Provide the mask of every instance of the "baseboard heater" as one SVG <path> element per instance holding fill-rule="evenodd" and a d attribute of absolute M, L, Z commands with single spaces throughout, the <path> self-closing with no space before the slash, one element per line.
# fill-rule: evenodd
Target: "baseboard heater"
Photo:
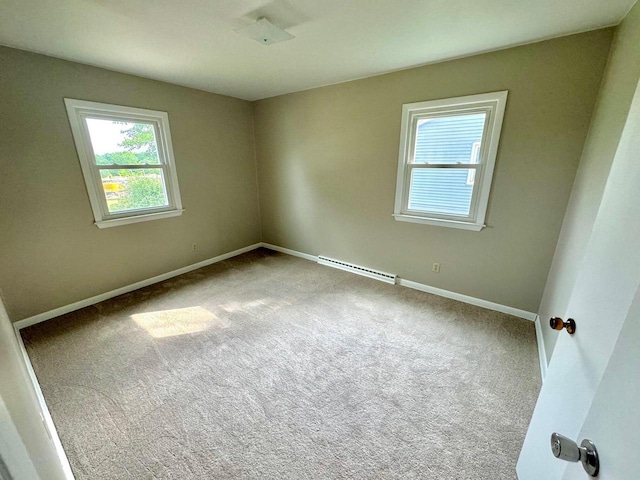
<path fill-rule="evenodd" d="M 391 284 L 395 284 L 397 275 L 384 272 L 352 264 L 323 256 L 318 256 L 318 263 L 323 265 L 332 267 L 350 272 Z"/>

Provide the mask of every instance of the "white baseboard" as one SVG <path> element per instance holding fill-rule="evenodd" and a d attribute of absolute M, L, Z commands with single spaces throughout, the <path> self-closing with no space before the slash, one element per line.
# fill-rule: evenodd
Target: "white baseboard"
<path fill-rule="evenodd" d="M 418 290 L 470 304 L 525 319 L 532 321 L 536 319 L 536 314 L 531 312 L 500 304 L 462 294 L 434 287 L 401 278 L 398 278 L 399 285 Z"/>
<path fill-rule="evenodd" d="M 450 291 L 430 286 L 398 277 L 397 284 L 407 287 L 470 304 L 482 307 L 487 309 L 504 313 L 531 321 L 535 321 L 537 315 L 534 313 L 508 306 Z M 266 248 L 295 256 L 316 262 L 319 257 L 308 254 L 286 248 L 263 242 L 262 246 Z"/>
<path fill-rule="evenodd" d="M 294 256 L 317 262 L 319 257 L 312 255 L 293 250 L 268 243 L 262 242 L 261 246 L 265 248 Z"/>
<path fill-rule="evenodd" d="M 62 315 L 103 301 L 168 279 L 230 258 L 256 249 L 262 246 L 262 243 L 257 243 L 197 263 L 156 276 L 101 294 L 64 306 L 23 319 L 14 323 L 14 327 L 19 330 L 27 327 Z"/>
<path fill-rule="evenodd" d="M 14 323 L 14 329 L 18 345 L 24 361 L 28 376 L 33 386 L 40 409 L 41 418 L 54 446 L 61 465 L 66 480 L 74 480 L 75 478 L 70 466 L 69 461 L 64 450 L 44 397 L 33 367 L 17 325 Z"/>
<path fill-rule="evenodd" d="M 14 327 L 19 330 L 30 326 L 103 301 L 171 278 L 204 267 L 262 247 L 315 262 L 319 257 L 301 252 L 264 242 L 260 242 L 243 248 L 156 276 L 98 295 L 14 322 Z M 401 278 L 397 278 L 399 285 L 467 303 L 533 321 L 536 319 L 536 314 L 508 306 L 427 285 Z"/>
<path fill-rule="evenodd" d="M 545 348 L 540 317 L 536 315 L 535 323 L 536 335 L 537 342 L 540 367 L 542 382 L 544 382 L 546 376 L 548 365 Z"/>

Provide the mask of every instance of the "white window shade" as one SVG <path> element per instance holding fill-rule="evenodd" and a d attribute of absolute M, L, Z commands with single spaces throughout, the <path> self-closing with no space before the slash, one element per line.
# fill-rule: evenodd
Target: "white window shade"
<path fill-rule="evenodd" d="M 486 117 L 485 112 L 458 115 L 440 116 L 417 120 L 417 124 L 414 153 L 412 163 L 445 163 L 449 164 L 462 163 L 472 163 L 471 158 L 474 143 L 480 143 L 482 139 Z"/>
<path fill-rule="evenodd" d="M 473 157 L 474 144 L 481 145 L 485 124 L 486 112 L 445 116 L 418 120 L 412 163 L 417 164 L 449 165 L 477 163 Z M 468 178 L 475 175 L 475 169 L 431 168 L 429 169 L 413 169 L 410 182 L 408 210 L 431 212 L 439 214 L 468 216 L 470 211 L 474 183 L 468 183 Z"/>

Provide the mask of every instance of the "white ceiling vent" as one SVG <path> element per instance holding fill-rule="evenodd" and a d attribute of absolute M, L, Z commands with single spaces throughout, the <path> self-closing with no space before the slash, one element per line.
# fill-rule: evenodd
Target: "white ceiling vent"
<path fill-rule="evenodd" d="M 269 45 L 275 43 L 293 39 L 295 37 L 287 32 L 271 23 L 268 19 L 261 17 L 254 23 L 234 30 L 238 33 L 242 35 L 255 40 L 259 43 L 265 45 Z"/>

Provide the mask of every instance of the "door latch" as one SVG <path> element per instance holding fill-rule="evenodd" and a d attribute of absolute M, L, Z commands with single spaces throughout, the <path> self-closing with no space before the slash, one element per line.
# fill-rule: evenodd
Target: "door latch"
<path fill-rule="evenodd" d="M 592 477 L 597 476 L 599 471 L 599 459 L 597 450 L 592 440 L 584 439 L 579 446 L 572 440 L 558 433 L 551 434 L 551 448 L 555 457 L 569 462 L 581 462 L 585 471 Z"/>

